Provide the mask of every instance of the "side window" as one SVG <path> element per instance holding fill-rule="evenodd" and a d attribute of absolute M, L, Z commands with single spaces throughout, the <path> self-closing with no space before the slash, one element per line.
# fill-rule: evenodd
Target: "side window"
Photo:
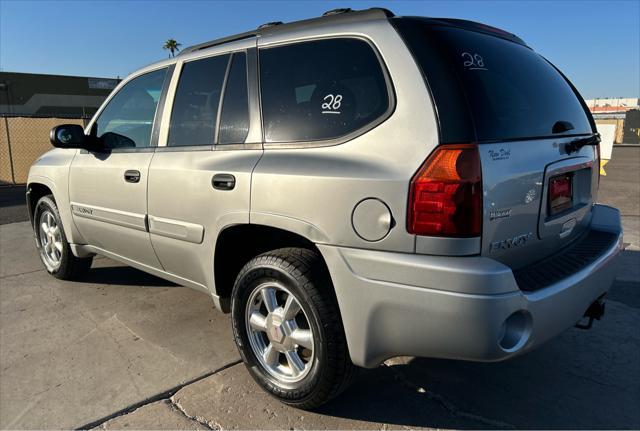
<path fill-rule="evenodd" d="M 212 145 L 216 142 L 215 131 L 222 88 L 229 61 L 229 55 L 222 55 L 198 60 L 191 61 L 184 64 L 176 91 L 171 115 L 168 142 L 168 146 L 187 146 Z"/>
<path fill-rule="evenodd" d="M 249 116 L 246 63 L 246 53 L 233 53 L 232 64 L 226 84 L 222 110 L 220 119 L 219 136 L 219 143 L 223 144 L 244 143 L 249 129 Z"/>
<path fill-rule="evenodd" d="M 149 147 L 156 109 L 161 93 L 167 69 L 166 68 L 141 75 L 131 80 L 113 97 L 97 119 L 95 123 L 96 136 L 102 140 L 104 146 L 111 149 L 122 148 L 138 148 Z"/>
<path fill-rule="evenodd" d="M 322 140 L 336 138 L 357 130 L 381 117 L 389 108 L 389 96 L 386 81 L 379 61 L 371 46 L 362 40 L 352 38 L 330 39 L 297 43 L 260 50 L 260 77 L 265 138 L 267 142 L 286 142 Z"/>

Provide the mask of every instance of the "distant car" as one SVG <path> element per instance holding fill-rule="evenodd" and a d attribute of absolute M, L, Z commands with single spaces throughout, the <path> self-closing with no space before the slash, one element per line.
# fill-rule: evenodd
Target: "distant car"
<path fill-rule="evenodd" d="M 74 279 L 89 270 L 94 253 L 108 256 L 150 273 L 210 294 L 219 310 L 232 313 L 234 339 L 250 373 L 265 390 L 289 405 L 313 409 L 344 390 L 357 367 L 374 367 L 391 356 L 406 355 L 496 362 L 529 351 L 586 318 L 589 326 L 604 313 L 603 299 L 615 275 L 614 261 L 621 249 L 622 232 L 618 210 L 595 203 L 599 183 L 598 138 L 592 117 L 579 94 L 563 74 L 514 35 L 476 22 L 395 16 L 385 9 L 360 11 L 338 10 L 307 21 L 262 26 L 257 30 L 185 49 L 179 56 L 143 68 L 122 81 L 85 129 L 68 124 L 52 129 L 51 142 L 58 148 L 42 156 L 30 169 L 27 197 L 38 249 L 48 272 L 61 279 Z"/>

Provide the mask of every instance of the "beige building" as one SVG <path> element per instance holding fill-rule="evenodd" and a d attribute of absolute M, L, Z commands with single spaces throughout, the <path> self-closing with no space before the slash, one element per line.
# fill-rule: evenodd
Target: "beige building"
<path fill-rule="evenodd" d="M 640 98 L 597 98 L 585 100 L 597 124 L 612 124 L 616 126 L 615 137 L 614 144 L 640 144 Z"/>

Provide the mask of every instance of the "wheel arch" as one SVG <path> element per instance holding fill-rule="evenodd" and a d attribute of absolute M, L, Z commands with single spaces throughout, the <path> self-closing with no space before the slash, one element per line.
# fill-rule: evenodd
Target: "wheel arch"
<path fill-rule="evenodd" d="M 43 182 L 34 181 L 29 183 L 26 188 L 26 196 L 27 208 L 30 222 L 32 227 L 34 226 L 35 220 L 34 221 L 36 205 L 41 198 L 47 195 L 53 195 L 54 201 L 58 202 L 55 198 L 55 194 L 51 187 Z"/>
<path fill-rule="evenodd" d="M 47 176 L 37 175 L 30 174 L 26 189 L 26 200 L 28 209 L 28 213 L 31 225 L 34 226 L 34 218 L 37 202 L 44 196 L 51 194 L 58 208 L 67 240 L 73 244 L 83 244 L 84 240 L 76 228 L 72 218 L 68 194 L 65 189 L 66 183 L 61 187 L 57 187 L 53 180 Z"/>
<path fill-rule="evenodd" d="M 215 295 L 219 300 L 220 307 L 224 313 L 230 312 L 230 297 L 236 277 L 244 265 L 254 257 L 271 250 L 289 247 L 305 248 L 316 252 L 326 267 L 323 257 L 313 241 L 298 233 L 272 226 L 257 224 L 237 224 L 225 228 L 218 235 L 214 251 L 214 275 Z"/>

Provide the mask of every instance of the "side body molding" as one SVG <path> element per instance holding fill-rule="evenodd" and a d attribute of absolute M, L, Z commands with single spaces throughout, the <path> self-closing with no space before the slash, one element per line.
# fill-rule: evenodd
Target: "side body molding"
<path fill-rule="evenodd" d="M 204 236 L 204 226 L 198 224 L 181 221 L 153 216 L 149 215 L 148 220 L 149 232 L 153 234 L 198 244 L 202 243 Z"/>
<path fill-rule="evenodd" d="M 95 220 L 133 229 L 141 231 L 147 231 L 146 220 L 146 215 L 118 210 L 83 204 L 75 202 L 71 202 L 71 212 L 76 216 Z"/>

